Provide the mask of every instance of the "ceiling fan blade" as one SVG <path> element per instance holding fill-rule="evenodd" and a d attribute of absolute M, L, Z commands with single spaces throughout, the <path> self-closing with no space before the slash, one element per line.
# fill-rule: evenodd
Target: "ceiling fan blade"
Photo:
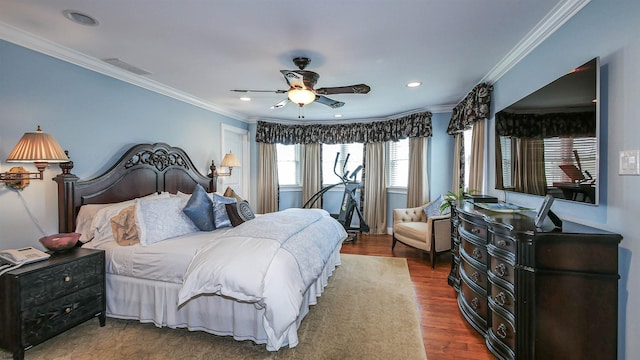
<path fill-rule="evenodd" d="M 301 74 L 295 71 L 289 70 L 281 70 L 280 72 L 282 73 L 288 85 L 292 88 L 301 89 L 305 88 L 304 80 L 304 76 Z"/>
<path fill-rule="evenodd" d="M 321 95 L 317 95 L 315 101 L 322 104 L 326 105 L 332 108 L 338 108 L 344 106 L 345 103 L 331 99 Z"/>
<path fill-rule="evenodd" d="M 363 84 L 359 84 L 355 85 L 338 87 L 328 87 L 316 89 L 316 93 L 321 95 L 344 94 L 367 94 L 370 90 L 370 86 Z"/>
<path fill-rule="evenodd" d="M 255 90 L 237 89 L 233 89 L 229 91 L 236 92 L 248 93 L 251 92 L 259 92 L 278 93 L 287 93 L 288 90 Z"/>
<path fill-rule="evenodd" d="M 318 74 L 312 71 L 302 70 L 281 70 L 281 72 L 287 81 L 290 87 L 298 89 L 305 89 L 312 90 L 316 83 L 319 78 Z"/>
<path fill-rule="evenodd" d="M 288 104 L 290 102 L 292 102 L 287 98 L 285 98 L 285 99 L 270 107 L 270 109 L 276 109 L 281 108 Z"/>

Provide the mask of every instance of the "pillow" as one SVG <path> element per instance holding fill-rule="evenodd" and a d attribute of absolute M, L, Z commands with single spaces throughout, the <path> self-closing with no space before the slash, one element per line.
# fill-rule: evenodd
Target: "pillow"
<path fill-rule="evenodd" d="M 95 217 L 99 210 L 106 207 L 110 206 L 112 204 L 89 204 L 81 206 L 76 219 L 76 225 L 75 232 L 82 234 L 78 240 L 84 243 L 90 240 L 94 237 L 94 230 L 91 226 Z"/>
<path fill-rule="evenodd" d="M 170 198 L 148 199 L 138 199 L 136 202 L 135 221 L 137 230 L 141 245 L 146 246 L 163 240 L 198 231 L 198 229 L 182 210 L 189 199 L 184 197 L 168 197 Z"/>
<path fill-rule="evenodd" d="M 226 204 L 236 203 L 238 201 L 234 198 L 230 198 L 222 196 L 218 194 L 214 193 L 213 196 L 213 204 L 214 224 L 216 228 L 228 227 L 232 226 L 231 222 L 227 213 L 225 205 Z"/>
<path fill-rule="evenodd" d="M 205 190 L 200 184 L 196 184 L 195 188 L 183 210 L 183 211 L 200 231 L 211 231 L 215 229 L 213 211 L 213 202 Z"/>
<path fill-rule="evenodd" d="M 440 195 L 437 199 L 433 201 L 428 205 L 424 208 L 424 212 L 427 217 L 427 218 L 448 214 L 450 211 L 450 209 L 447 209 L 443 212 L 440 211 L 440 207 L 444 199 L 442 195 Z"/>
<path fill-rule="evenodd" d="M 225 204 L 226 211 L 233 227 L 236 227 L 244 222 L 255 218 L 255 216 L 249 205 L 247 201 L 237 201 L 239 202 L 229 204 Z"/>
<path fill-rule="evenodd" d="M 244 199 L 235 193 L 235 192 L 231 187 L 227 187 L 224 193 L 224 195 L 225 197 L 234 198 L 239 202 L 245 201 L 244 200 Z"/>
<path fill-rule="evenodd" d="M 138 233 L 135 224 L 135 205 L 130 205 L 122 210 L 115 216 L 111 218 L 111 227 L 114 238 L 117 243 L 122 246 L 127 246 L 139 243 Z"/>
<path fill-rule="evenodd" d="M 83 234 L 79 240 L 84 242 L 95 241 L 112 240 L 111 218 L 119 213 L 123 209 L 131 205 L 135 204 L 136 199 L 132 199 L 116 203 L 98 204 L 90 204 L 82 206 L 78 215 L 77 220 L 76 232 Z M 152 193 L 142 198 L 157 198 L 168 197 L 168 194 L 164 194 Z M 87 221 L 91 224 L 87 227 L 86 225 Z"/>

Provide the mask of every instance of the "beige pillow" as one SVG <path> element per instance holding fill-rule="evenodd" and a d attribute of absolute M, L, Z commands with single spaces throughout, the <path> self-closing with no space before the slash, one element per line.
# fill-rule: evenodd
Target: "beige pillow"
<path fill-rule="evenodd" d="M 244 199 L 235 193 L 235 192 L 231 187 L 227 187 L 225 191 L 223 196 L 225 197 L 234 198 L 239 202 L 245 201 L 244 200 Z"/>
<path fill-rule="evenodd" d="M 117 243 L 122 246 L 127 246 L 139 243 L 139 239 L 135 221 L 135 205 L 131 205 L 123 209 L 115 216 L 111 218 L 111 225 L 114 238 Z"/>

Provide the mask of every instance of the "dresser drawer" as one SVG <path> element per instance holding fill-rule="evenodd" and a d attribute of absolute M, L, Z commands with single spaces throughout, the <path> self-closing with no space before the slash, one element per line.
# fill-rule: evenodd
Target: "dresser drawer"
<path fill-rule="evenodd" d="M 464 232 L 469 233 L 485 241 L 487 237 L 487 224 L 482 217 L 475 216 L 461 212 L 459 220 L 459 226 Z"/>
<path fill-rule="evenodd" d="M 486 267 L 487 263 L 487 254 L 486 247 L 478 245 L 469 241 L 465 238 L 462 238 L 461 245 L 467 255 L 477 261 L 481 263 Z"/>
<path fill-rule="evenodd" d="M 491 311 L 492 317 L 491 322 L 491 326 L 490 331 L 492 335 L 491 337 L 499 340 L 503 344 L 507 347 L 513 352 L 515 352 L 515 341 L 516 341 L 514 320 L 509 316 L 498 311 Z"/>
<path fill-rule="evenodd" d="M 477 292 L 470 286 L 466 283 L 466 279 L 463 278 L 461 282 L 461 293 L 464 299 L 464 303 L 476 314 L 485 321 L 487 320 L 488 309 L 487 308 L 487 300 L 485 295 Z"/>
<path fill-rule="evenodd" d="M 41 304 L 74 291 L 96 284 L 104 283 L 104 264 L 102 256 L 87 256 L 75 261 L 61 264 L 49 267 L 44 270 L 27 274 L 20 278 L 21 298 L 21 309 Z"/>
<path fill-rule="evenodd" d="M 22 314 L 23 331 L 22 336 L 22 343 L 26 347 L 39 343 L 76 325 L 91 318 L 102 311 L 105 296 L 102 284 L 96 284 L 80 290 L 46 303 L 26 309 Z"/>
<path fill-rule="evenodd" d="M 513 315 L 515 312 L 515 298 L 513 292 L 491 281 L 490 278 L 489 293 L 489 297 L 494 304 L 501 307 Z"/>
<path fill-rule="evenodd" d="M 509 263 L 505 260 L 498 257 L 492 256 L 490 259 L 489 271 L 495 276 L 507 282 L 512 285 L 515 283 L 515 275 L 514 266 Z"/>
<path fill-rule="evenodd" d="M 463 250 L 461 258 L 462 259 L 460 272 L 462 277 L 467 277 L 469 281 L 477 285 L 486 291 L 487 287 L 487 275 L 485 269 L 478 269 L 469 263 L 468 256 Z"/>
<path fill-rule="evenodd" d="M 496 247 L 503 250 L 508 252 L 514 255 L 516 254 L 516 242 L 513 238 L 499 234 L 493 232 L 493 236 L 490 237 L 490 244 L 492 244 Z"/>

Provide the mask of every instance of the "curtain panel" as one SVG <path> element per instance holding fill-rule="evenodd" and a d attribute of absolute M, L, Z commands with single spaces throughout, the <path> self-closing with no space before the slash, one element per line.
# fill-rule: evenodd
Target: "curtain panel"
<path fill-rule="evenodd" d="M 259 144 L 258 181 L 258 192 L 257 213 L 261 214 L 279 211 L 279 186 L 277 166 L 277 157 L 276 144 L 264 144 Z"/>
<path fill-rule="evenodd" d="M 502 112 L 496 113 L 496 135 L 503 136 L 523 138 L 577 137 L 595 137 L 596 121 L 595 112 L 589 111 L 587 112 L 563 113 L 533 114 L 521 114 Z"/>
<path fill-rule="evenodd" d="M 409 138 L 409 166 L 407 188 L 407 197 L 406 204 L 407 208 L 417 207 L 425 204 L 429 199 L 429 188 L 427 172 L 427 150 L 428 146 L 427 142 L 427 138 Z"/>
<path fill-rule="evenodd" d="M 482 83 L 475 86 L 471 92 L 453 109 L 451 119 L 447 131 L 448 134 L 453 135 L 471 127 L 475 121 L 489 118 L 492 86 L 485 83 Z"/>
<path fill-rule="evenodd" d="M 365 123 L 331 124 L 320 124 L 298 125 L 282 124 L 258 121 L 256 133 L 256 143 L 303 144 L 319 143 L 328 144 L 371 143 L 393 141 L 409 137 L 432 137 L 432 112 L 422 112 L 405 116 L 397 119 Z"/>

